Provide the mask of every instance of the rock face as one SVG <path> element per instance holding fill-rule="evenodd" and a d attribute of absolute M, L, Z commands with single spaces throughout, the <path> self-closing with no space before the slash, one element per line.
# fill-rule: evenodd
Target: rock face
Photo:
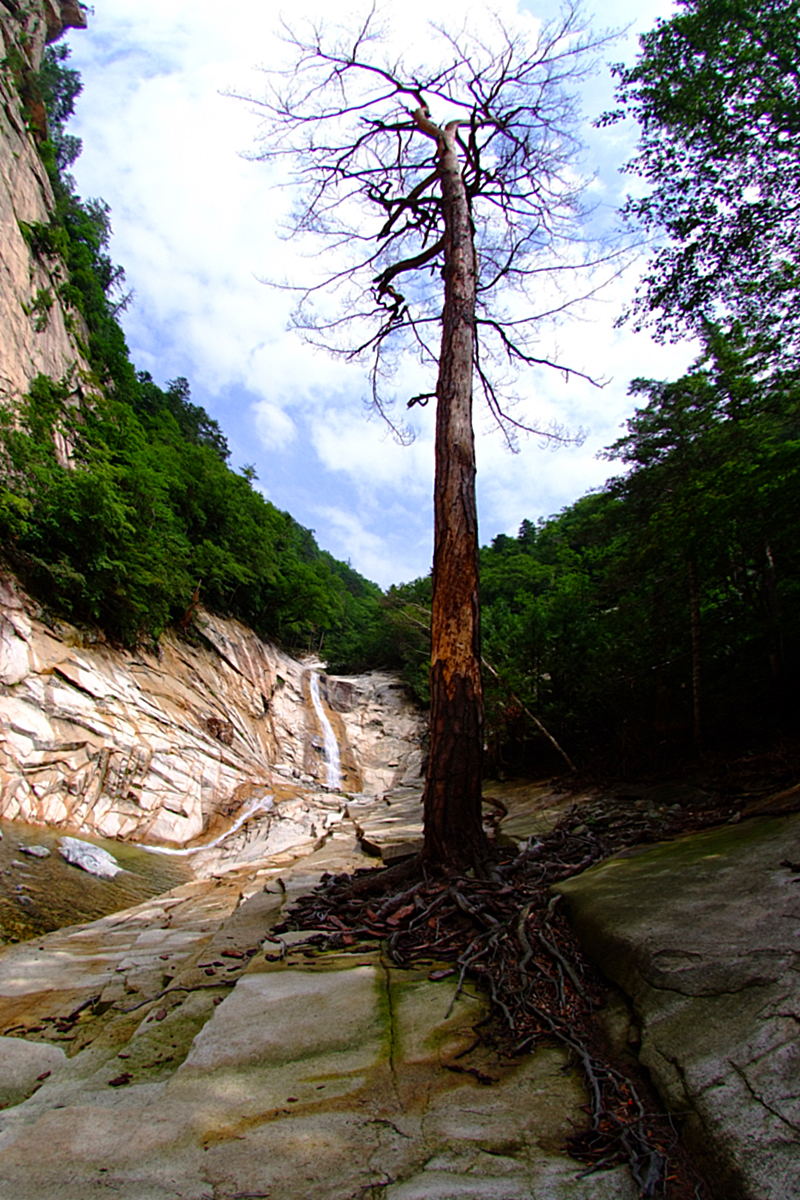
<path fill-rule="evenodd" d="M 244 811 L 263 810 L 261 838 L 273 837 L 267 853 L 299 840 L 315 840 L 324 830 L 317 815 L 320 809 L 341 810 L 345 799 L 325 795 L 326 770 L 318 719 L 309 698 L 308 667 L 262 641 L 241 623 L 200 613 L 192 642 L 167 634 L 156 653 L 118 651 L 100 642 L 87 645 L 73 627 L 45 627 L 27 598 L 8 580 L 0 584 L 0 816 L 73 829 L 99 835 L 180 847 L 197 839 L 207 843 L 226 831 Z M 345 791 L 375 793 L 420 775 L 425 721 L 393 678 L 379 674 L 351 679 L 321 679 L 320 693 L 339 741 Z"/>
<path fill-rule="evenodd" d="M 207 1200 L 216 1197 L 274 1196 L 294 1200 L 635 1200 L 637 1191 L 624 1167 L 582 1179 L 583 1166 L 563 1154 L 563 1139 L 584 1119 L 582 1086 L 560 1049 L 547 1048 L 513 1062 L 496 1054 L 475 1035 L 473 1027 L 486 1016 L 486 1000 L 467 987 L 454 1001 L 455 979 L 433 982 L 428 968 L 398 969 L 373 945 L 332 953 L 310 953 L 303 933 L 275 935 L 273 927 L 322 871 L 337 873 L 369 864 L 357 847 L 353 824 L 345 818 L 321 847 L 303 858 L 290 853 L 217 880 L 194 881 L 116 916 L 0 950 L 0 1030 L 13 1030 L 14 1038 L 0 1039 L 0 1061 L 21 1064 L 13 1105 L 0 1113 L 0 1175 L 4 1200 L 79 1200 L 108 1191 L 120 1200 Z M 386 807 L 381 799 L 361 800 L 362 819 L 369 824 Z M 407 821 L 420 809 L 399 803 Z M 1 1042 L 20 1039 L 4 1058 Z"/>
<path fill-rule="evenodd" d="M 622 1030 L 622 1039 L 635 1047 L 671 1110 L 684 1116 L 684 1133 L 720 1200 L 783 1200 L 800 1194 L 800 1051 L 797 1034 L 800 1021 L 800 877 L 792 867 L 800 863 L 800 815 L 745 822 L 615 858 L 560 886 L 573 922 L 588 952 L 626 996 L 633 1014 Z"/>
<path fill-rule="evenodd" d="M 58 380 L 67 376 L 79 392 L 89 371 L 71 329 L 77 329 L 84 334 L 79 313 L 64 311 L 57 291 L 63 279 L 59 258 L 33 252 L 23 233 L 24 226 L 47 225 L 55 200 L 30 127 L 38 127 L 40 136 L 46 129 L 46 117 L 33 87 L 45 44 L 56 39 L 66 26 L 85 28 L 86 19 L 79 5 L 72 0 L 34 2 L 24 6 L 0 5 L 0 35 L 6 66 L 0 70 L 0 305 L 0 404 L 12 402 L 26 391 L 32 379 L 40 372 Z"/>

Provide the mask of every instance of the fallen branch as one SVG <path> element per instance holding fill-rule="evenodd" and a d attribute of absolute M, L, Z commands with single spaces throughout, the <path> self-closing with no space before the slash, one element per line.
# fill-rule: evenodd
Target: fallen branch
<path fill-rule="evenodd" d="M 572 773 L 576 773 L 577 769 L 568 755 L 555 738 L 547 729 L 538 717 L 529 710 L 514 692 L 509 689 L 509 699 L 521 709 L 549 741 L 564 760 Z M 505 682 L 497 671 L 483 656 L 481 663 L 501 685 L 507 687 Z"/>

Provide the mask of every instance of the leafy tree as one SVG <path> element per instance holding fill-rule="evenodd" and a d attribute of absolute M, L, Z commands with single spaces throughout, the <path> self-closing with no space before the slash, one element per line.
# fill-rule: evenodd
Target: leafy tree
<path fill-rule="evenodd" d="M 302 292 L 295 322 L 305 335 L 340 353 L 369 362 L 374 402 L 402 438 L 405 428 L 391 417 L 383 382 L 402 354 L 412 353 L 431 374 L 431 387 L 408 401 L 409 407 L 436 398 L 435 520 L 430 687 L 431 743 L 424 798 L 426 860 L 463 867 L 479 866 L 486 854 L 481 818 L 481 766 L 483 730 L 474 439 L 472 423 L 473 374 L 477 379 L 490 409 L 511 441 L 521 424 L 502 402 L 506 366 L 544 362 L 535 342 L 543 277 L 570 277 L 589 257 L 577 253 L 581 188 L 576 183 L 576 107 L 568 86 L 591 67 L 591 52 L 605 41 L 584 33 L 575 8 L 568 5 L 558 23 L 544 27 L 533 41 L 498 25 L 491 41 L 437 30 L 443 56 L 440 66 L 411 66 L 379 55 L 374 10 L 355 34 L 329 38 L 313 27 L 307 37 L 286 33 L 297 59 L 285 78 L 273 78 L 264 101 L 263 157 L 289 156 L 299 188 L 294 231 L 319 235 L 330 245 L 354 250 L 350 264 Z M 374 223 L 365 233 L 365 212 Z"/>
<path fill-rule="evenodd" d="M 142 386 L 139 395 L 134 395 L 132 406 L 135 411 L 152 417 L 159 413 L 170 413 L 175 420 L 181 437 L 188 442 L 210 447 L 224 463 L 230 458 L 230 452 L 225 438 L 217 421 L 209 416 L 202 407 L 192 404 L 190 398 L 190 385 L 183 376 L 167 383 L 165 392 L 155 385 L 149 372 L 139 372 L 137 377 Z M 256 477 L 254 473 L 249 475 L 242 472 L 250 484 Z"/>
<path fill-rule="evenodd" d="M 699 746 L 700 677 L 698 664 L 701 608 L 705 608 L 705 626 L 711 647 L 721 633 L 743 661 L 757 649 L 779 689 L 786 678 L 786 641 L 780 596 L 795 569 L 794 535 L 798 497 L 798 379 L 795 370 L 762 374 L 760 356 L 744 338 L 722 338 L 717 332 L 707 338 L 707 350 L 689 374 L 676 382 L 634 381 L 632 391 L 649 399 L 628 423 L 628 433 L 611 448 L 610 455 L 634 465 L 634 472 L 611 485 L 639 512 L 643 534 L 663 563 L 684 561 L 678 573 L 686 582 L 691 602 L 695 742 Z M 762 673 L 752 660 L 745 669 L 752 681 Z M 727 708 L 730 704 L 717 695 L 715 708 Z"/>
<path fill-rule="evenodd" d="M 63 65 L 70 56 L 70 48 L 66 43 L 45 47 L 38 78 L 41 96 L 47 111 L 49 136 L 53 144 L 57 166 L 62 171 L 71 165 L 80 155 L 82 147 L 81 140 L 66 132 L 65 127 L 69 117 L 73 115 L 75 102 L 82 90 L 82 84 L 78 70 Z"/>
<path fill-rule="evenodd" d="M 797 0 L 678 0 L 678 12 L 641 38 L 641 54 L 633 67 L 617 66 L 619 109 L 605 118 L 609 122 L 631 114 L 641 125 L 640 150 L 628 169 L 643 176 L 653 187 L 645 198 L 629 200 L 627 209 L 657 240 L 665 234 L 668 240 L 657 249 L 634 309 L 639 326 L 653 320 L 661 333 L 702 332 L 706 323 L 738 318 L 753 332 L 758 330 L 791 357 L 798 353 L 798 290 L 800 275 L 800 5 Z"/>
<path fill-rule="evenodd" d="M 482 617 L 485 657 L 499 672 L 486 688 L 487 743 L 496 772 L 551 770 L 559 765 L 531 718 L 538 718 L 580 767 L 626 774 L 666 770 L 698 750 L 741 750 L 792 726 L 797 710 L 796 678 L 800 657 L 800 558 L 796 534 L 800 497 L 800 383 L 796 370 L 763 372 L 761 352 L 745 337 L 709 331 L 705 353 L 684 377 L 675 381 L 635 380 L 631 390 L 639 405 L 608 457 L 624 464 L 626 472 L 549 520 L 523 522 L 517 538 L 500 536 L 481 551 Z"/>

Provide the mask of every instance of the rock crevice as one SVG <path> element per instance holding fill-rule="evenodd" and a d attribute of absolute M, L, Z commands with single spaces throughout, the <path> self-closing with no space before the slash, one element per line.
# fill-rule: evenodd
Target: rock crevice
<path fill-rule="evenodd" d="M 797 1040 L 800 1005 L 799 892 L 793 875 L 781 864 L 800 860 L 800 816 L 751 820 L 616 857 L 559 887 L 585 948 L 605 973 L 627 996 L 639 1031 L 639 1056 L 671 1109 L 683 1118 L 685 1135 L 720 1200 L 783 1200 L 797 1193 L 800 1116 L 800 1051 Z"/>

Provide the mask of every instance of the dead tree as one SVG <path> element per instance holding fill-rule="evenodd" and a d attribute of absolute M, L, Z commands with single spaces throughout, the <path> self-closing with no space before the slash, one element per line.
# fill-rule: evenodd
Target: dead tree
<path fill-rule="evenodd" d="M 510 384 L 517 368 L 543 364 L 566 369 L 539 353 L 535 337 L 542 324 L 599 287 L 593 268 L 615 263 L 615 252 L 590 247 L 581 235 L 583 186 L 575 166 L 581 147 L 576 137 L 578 114 L 571 89 L 593 66 L 593 54 L 610 39 L 585 31 L 576 8 L 568 5 L 555 25 L 543 26 L 533 38 L 495 23 L 490 39 L 433 28 L 425 33 L 428 44 L 438 43 L 439 65 L 414 68 L 386 56 L 374 8 L 356 34 L 284 31 L 296 55 L 290 72 L 269 73 L 267 96 L 255 102 L 264 120 L 257 159 L 288 158 L 297 201 L 291 230 L 326 246 L 324 262 L 340 264 L 298 289 L 294 324 L 307 339 L 345 357 L 369 363 L 373 403 L 402 441 L 408 430 L 394 415 L 386 384 L 402 356 L 413 357 L 431 374 L 430 389 L 407 399 L 408 408 L 436 399 L 435 519 L 431 653 L 431 743 L 424 800 L 425 860 L 458 868 L 479 867 L 487 855 L 480 810 L 483 737 L 474 436 L 472 410 L 474 378 L 510 446 L 521 429 L 562 438 L 559 428 L 536 429 L 518 417 Z"/>

